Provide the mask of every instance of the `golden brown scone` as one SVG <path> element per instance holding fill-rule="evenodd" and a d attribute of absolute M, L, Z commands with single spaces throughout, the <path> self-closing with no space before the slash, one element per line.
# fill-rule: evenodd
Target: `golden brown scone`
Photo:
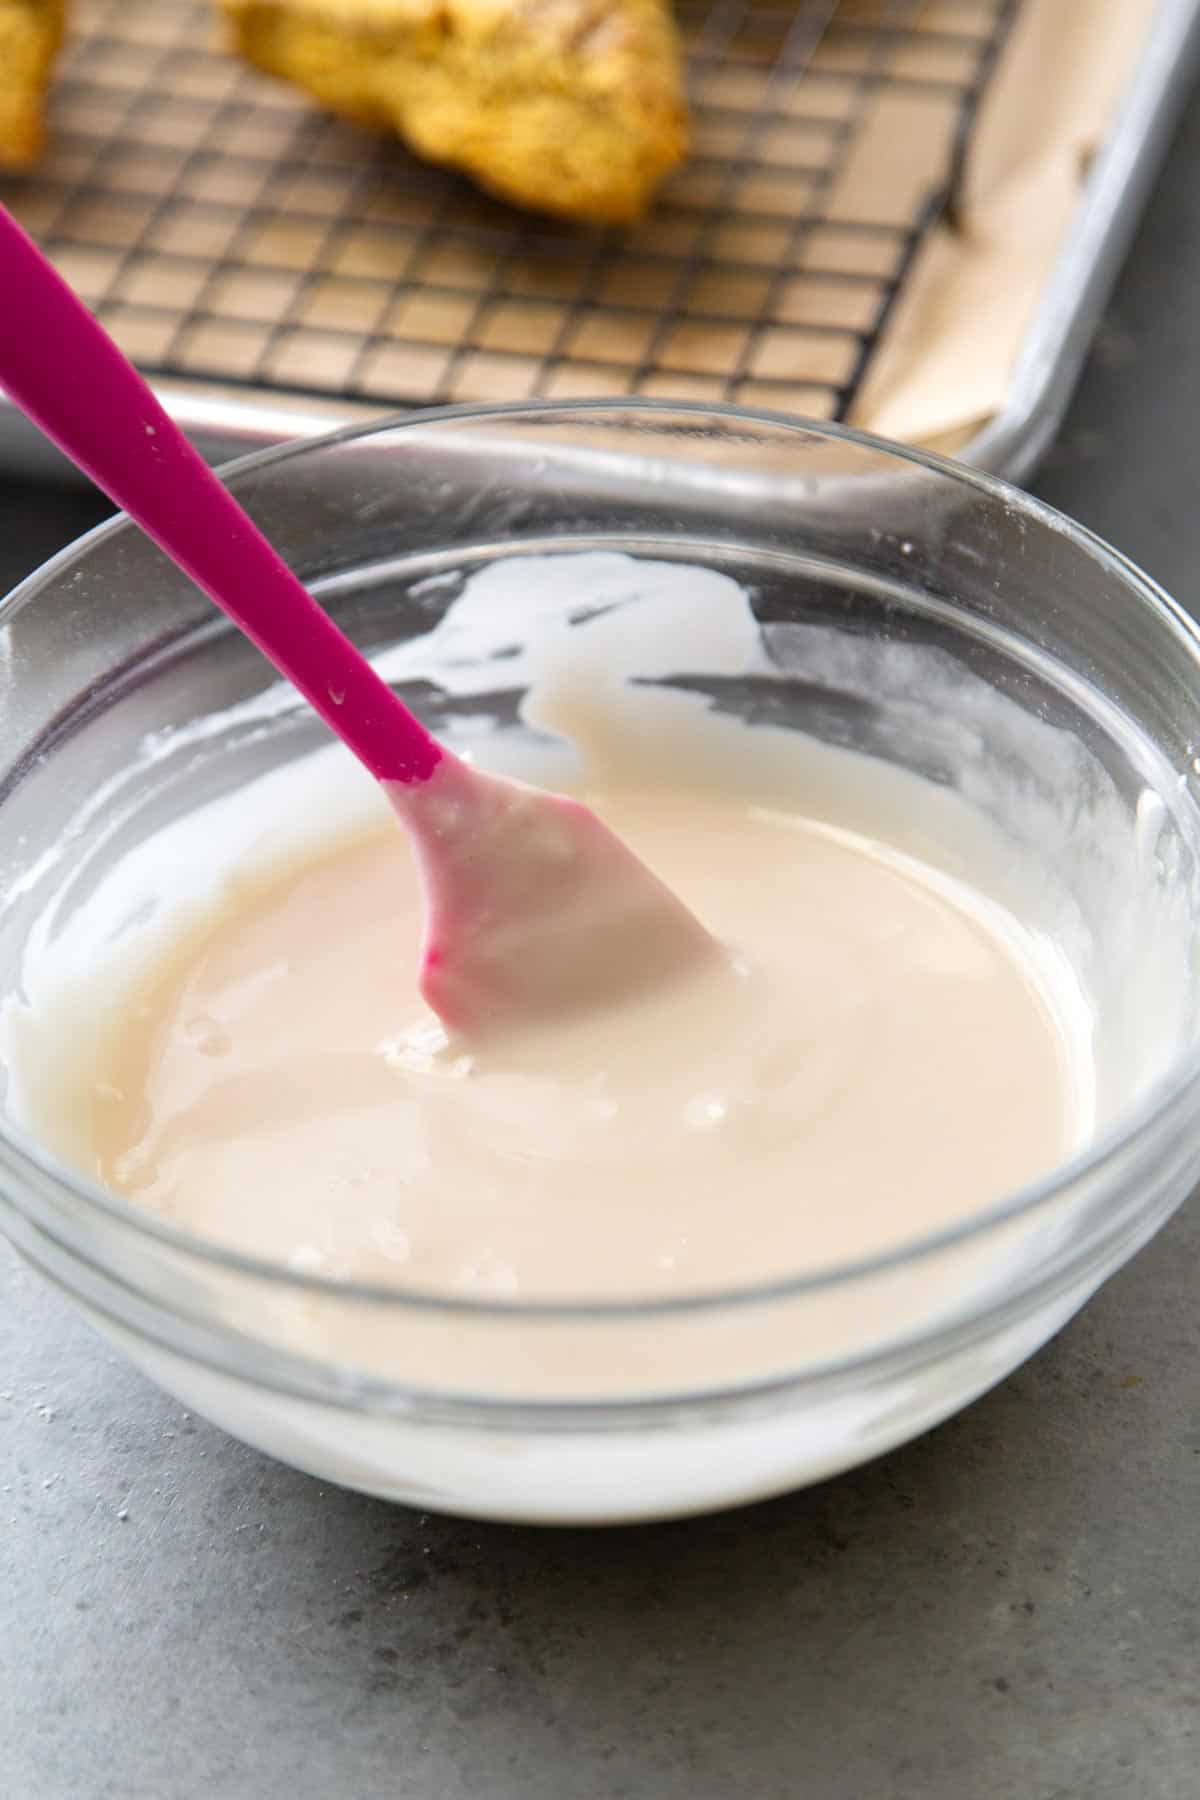
<path fill-rule="evenodd" d="M 62 37 L 64 18 L 64 0 L 0 0 L 0 167 L 21 167 L 31 162 L 39 152 L 43 137 L 43 102 L 50 71 Z"/>
<path fill-rule="evenodd" d="M 397 131 L 419 155 L 466 171 L 497 194 L 526 207 L 597 221 L 632 221 L 642 212 L 656 184 L 684 154 L 686 133 L 679 45 L 665 0 L 218 0 L 231 24 L 235 49 L 257 66 L 298 85 L 334 111 Z"/>

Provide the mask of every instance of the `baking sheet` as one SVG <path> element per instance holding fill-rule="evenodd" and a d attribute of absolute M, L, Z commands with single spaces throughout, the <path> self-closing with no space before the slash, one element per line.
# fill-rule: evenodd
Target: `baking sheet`
<path fill-rule="evenodd" d="M 229 451 L 420 403 L 604 395 L 745 403 L 942 439 L 1004 412 L 1003 371 L 1014 364 L 1045 270 L 1043 258 L 979 361 L 980 333 L 947 331 L 937 305 L 946 254 L 971 246 L 962 268 L 976 270 L 981 220 L 1005 185 L 980 178 L 969 131 L 988 120 L 999 147 L 1025 141 L 1003 129 L 1021 95 L 1019 48 L 1039 16 L 1114 14 L 1100 0 L 807 0 L 785 7 L 688 0 L 681 6 L 695 119 L 694 154 L 635 232 L 594 232 L 518 214 L 400 150 L 327 116 L 222 54 L 206 0 L 84 0 L 53 91 L 51 150 L 32 177 L 0 182 L 0 192 L 205 443 Z M 1182 0 L 1120 0 L 1125 22 L 1104 62 L 1107 86 L 1086 63 L 1083 110 L 1063 108 L 1077 142 L 1099 140 L 1138 50 Z M 1038 238 L 1052 253 L 1085 176 L 1080 166 Z M 950 229 L 940 201 L 957 175 L 959 206 Z M 945 396 L 961 396 L 958 419 L 946 415 Z"/>

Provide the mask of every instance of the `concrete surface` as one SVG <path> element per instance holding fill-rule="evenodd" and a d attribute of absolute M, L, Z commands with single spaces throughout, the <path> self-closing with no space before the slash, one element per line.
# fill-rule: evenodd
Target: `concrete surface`
<path fill-rule="evenodd" d="M 323 1487 L 241 1448 L 158 1396 L 0 1246 L 0 1787 L 13 1800 L 889 1800 L 1194 1800 L 1200 1792 L 1200 1324 L 1200 1210 L 1194 1203 L 1051 1347 L 970 1412 L 904 1451 L 809 1493 L 706 1521 L 612 1533 L 539 1533 L 426 1518 Z M 1128 550 L 1188 604 L 1200 603 L 1200 464 L 1192 437 L 1200 405 L 1200 114 L 1194 110 L 1165 174 L 1066 430 L 1037 487 Z M 24 493 L 0 486 L 0 586 L 91 520 L 90 497 Z"/>

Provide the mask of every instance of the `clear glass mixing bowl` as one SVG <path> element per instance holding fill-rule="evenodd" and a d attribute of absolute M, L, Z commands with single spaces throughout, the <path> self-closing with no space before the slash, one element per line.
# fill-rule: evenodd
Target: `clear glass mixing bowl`
<path fill-rule="evenodd" d="M 336 1283 L 255 1262 L 188 1237 L 71 1174 L 13 1115 L 9 1089 L 0 1116 L 0 1220 L 18 1248 L 170 1391 L 244 1439 L 322 1477 L 422 1506 L 522 1521 L 611 1521 L 699 1511 L 817 1479 L 911 1437 L 978 1395 L 1036 1349 L 1172 1213 L 1200 1173 L 1198 922 L 1200 918 L 1200 640 L 1190 621 L 1128 562 L 1073 524 L 997 481 L 849 433 L 740 411 L 617 403 L 430 413 L 249 458 L 229 471 L 230 484 L 284 555 L 359 643 L 373 653 L 432 626 L 464 573 L 510 555 L 608 549 L 725 570 L 750 590 L 773 673 L 716 681 L 678 644 L 678 680 L 702 685 L 716 704 L 917 770 L 990 814 L 1011 845 L 1013 867 L 1043 873 L 1045 929 L 1066 945 L 1093 1008 L 1101 1122 L 1094 1145 L 1047 1180 L 946 1233 L 849 1267 L 778 1275 L 768 1286 L 649 1302 L 464 1300 Z M 118 521 L 93 533 L 30 579 L 1 607 L 0 998 L 20 1001 L 24 953 L 35 923 L 70 916 L 114 858 L 173 817 L 319 744 L 323 731 L 298 703 L 264 717 L 245 707 L 208 735 L 180 729 L 260 695 L 274 679 L 260 659 L 136 532 Z M 406 694 L 436 727 L 462 704 L 425 685 Z M 500 693 L 481 707 L 511 725 L 516 695 Z M 610 1371 L 577 1392 L 572 1368 Z"/>

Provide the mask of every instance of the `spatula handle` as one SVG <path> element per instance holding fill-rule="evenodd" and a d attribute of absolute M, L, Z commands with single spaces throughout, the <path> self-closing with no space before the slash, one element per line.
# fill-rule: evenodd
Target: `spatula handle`
<path fill-rule="evenodd" d="M 175 425 L 141 377 L 9 213 L 0 206 L 0 387 L 248 636 L 378 779 L 411 782 L 427 779 L 444 753 L 314 600 Z"/>

